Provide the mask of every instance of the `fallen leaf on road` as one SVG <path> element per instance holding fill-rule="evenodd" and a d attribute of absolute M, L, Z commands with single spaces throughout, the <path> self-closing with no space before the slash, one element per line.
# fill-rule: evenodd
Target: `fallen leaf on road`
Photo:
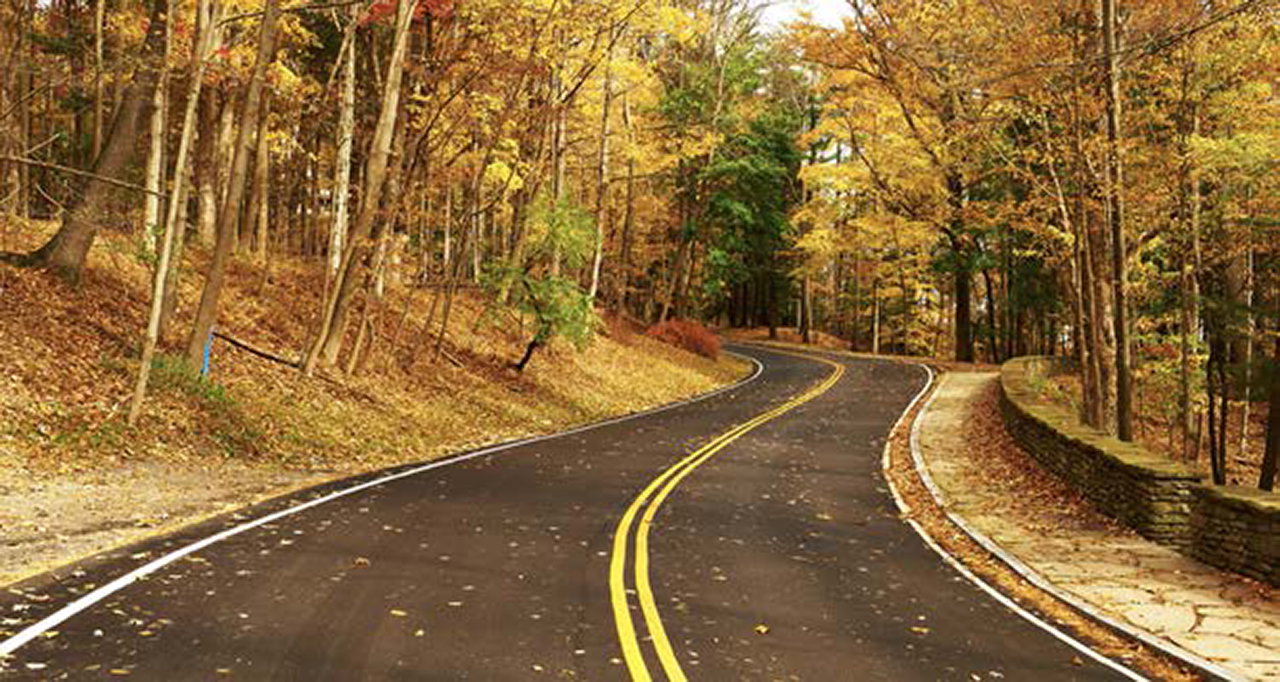
<path fill-rule="evenodd" d="M 769 633 L 769 627 L 764 624 L 757 624 L 753 630 L 758 634 L 763 635 Z"/>

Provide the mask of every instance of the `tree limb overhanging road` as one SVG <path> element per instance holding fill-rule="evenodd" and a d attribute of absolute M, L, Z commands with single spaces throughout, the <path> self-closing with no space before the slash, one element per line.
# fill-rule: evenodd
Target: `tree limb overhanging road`
<path fill-rule="evenodd" d="M 758 359 L 763 369 L 755 379 L 714 396 L 658 412 L 415 469 L 347 494 L 351 480 L 269 503 L 24 582 L 0 598 L 4 652 L 13 648 L 0 679 L 61 679 L 125 673 L 139 679 L 524 679 L 883 680 L 986 679 L 1122 679 L 1121 675 L 1001 606 L 941 561 L 900 518 L 879 467 L 888 430 L 927 381 L 918 366 L 862 359 L 819 360 L 750 347 L 739 351 Z M 150 562 L 156 570 L 116 590 L 102 587 Z"/>

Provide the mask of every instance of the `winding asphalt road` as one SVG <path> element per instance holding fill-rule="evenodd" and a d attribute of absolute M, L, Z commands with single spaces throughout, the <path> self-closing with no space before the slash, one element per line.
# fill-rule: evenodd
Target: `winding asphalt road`
<path fill-rule="evenodd" d="M 123 675 L 150 680 L 520 680 L 545 679 L 846 680 L 1121 680 L 1120 676 L 1007 610 L 945 565 L 898 516 L 879 467 L 886 432 L 926 381 L 920 367 L 848 358 L 820 361 L 753 348 L 738 350 L 763 364 L 758 378 L 715 396 L 655 413 L 422 469 L 409 468 L 331 485 L 275 501 L 26 581 L 0 596 L 0 653 L 9 651 L 0 679 L 93 679 Z"/>

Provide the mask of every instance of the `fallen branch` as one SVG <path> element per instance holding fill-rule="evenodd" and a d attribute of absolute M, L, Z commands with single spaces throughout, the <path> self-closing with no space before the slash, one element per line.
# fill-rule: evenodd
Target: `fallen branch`
<path fill-rule="evenodd" d="M 300 365 L 300 361 L 287 359 L 275 354 L 256 348 L 245 342 L 220 332 L 214 331 L 213 334 L 214 337 L 225 341 L 235 347 L 261 358 L 295 368 Z"/>
<path fill-rule="evenodd" d="M 442 347 L 439 351 L 446 359 L 454 365 L 459 368 L 463 368 L 464 366 L 462 362 L 454 356 L 447 351 L 446 352 Z"/>

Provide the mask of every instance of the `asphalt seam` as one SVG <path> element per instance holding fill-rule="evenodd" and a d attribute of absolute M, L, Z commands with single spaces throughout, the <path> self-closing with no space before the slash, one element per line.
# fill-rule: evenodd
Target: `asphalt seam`
<path fill-rule="evenodd" d="M 337 490 L 323 496 L 297 504 L 205 537 L 159 557 L 120 576 L 67 604 L 53 613 L 0 642 L 0 662 L 28 643 L 92 606 L 176 561 L 217 543 L 245 532 L 338 499 L 397 480 L 522 446 L 574 435 L 611 425 L 633 420 L 703 401 L 742 387 L 756 380 L 763 372 L 763 365 L 753 357 L 727 351 L 730 355 L 749 361 L 755 366 L 755 371 L 747 377 L 727 386 L 684 400 L 581 426 L 565 431 L 519 439 L 439 459 Z"/>
<path fill-rule="evenodd" d="M 943 514 L 971 539 L 1032 585 L 1069 605 L 1090 619 L 1155 649 L 1204 673 L 1229 682 L 1249 682 L 1246 678 L 1227 670 L 1188 651 L 1115 619 L 1098 610 L 1091 604 L 1061 589 L 992 540 L 949 509 L 944 493 L 938 488 L 924 462 L 918 444 L 918 435 L 923 415 L 927 412 L 937 394 L 934 392 L 913 421 L 909 439 L 910 451 L 915 471 Z"/>

